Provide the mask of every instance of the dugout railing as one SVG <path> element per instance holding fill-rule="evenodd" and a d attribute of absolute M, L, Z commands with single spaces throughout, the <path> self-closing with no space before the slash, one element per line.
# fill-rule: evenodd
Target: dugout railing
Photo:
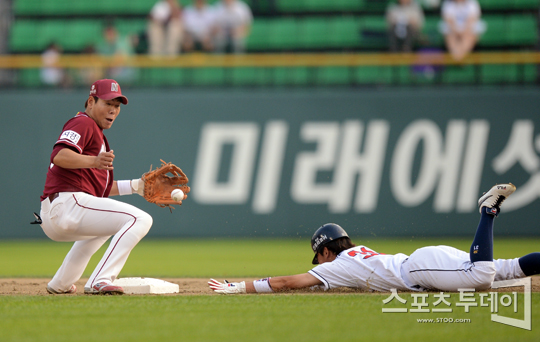
<path fill-rule="evenodd" d="M 65 70 L 75 76 L 80 70 L 97 69 L 102 71 L 104 76 L 111 68 L 130 68 L 133 72 L 132 78 L 121 83 L 130 86 L 325 86 L 400 85 L 445 85 L 466 84 L 489 85 L 539 85 L 538 68 L 540 61 L 540 52 L 479 52 L 470 54 L 464 61 L 457 62 L 444 52 L 429 53 L 392 54 L 388 53 L 359 53 L 263 54 L 229 55 L 203 54 L 186 54 L 171 58 L 157 58 L 144 55 L 136 55 L 121 61 L 113 58 L 96 55 L 63 55 L 56 66 Z M 4 87 L 42 87 L 39 74 L 42 67 L 41 55 L 1 55 L 0 60 L 0 68 Z M 84 80 L 74 77 L 71 86 L 87 86 Z"/>

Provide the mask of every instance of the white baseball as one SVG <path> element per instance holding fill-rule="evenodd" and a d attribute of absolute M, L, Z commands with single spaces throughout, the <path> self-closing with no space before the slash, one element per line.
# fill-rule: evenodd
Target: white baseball
<path fill-rule="evenodd" d="M 172 191 L 171 194 L 172 199 L 177 202 L 182 201 L 184 198 L 184 193 L 183 191 L 179 189 L 176 189 Z"/>

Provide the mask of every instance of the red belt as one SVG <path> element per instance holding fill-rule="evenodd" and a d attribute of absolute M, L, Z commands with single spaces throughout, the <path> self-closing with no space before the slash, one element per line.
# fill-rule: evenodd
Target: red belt
<path fill-rule="evenodd" d="M 50 201 L 51 204 L 54 200 L 55 199 L 58 197 L 59 197 L 59 193 L 52 193 L 54 194 L 50 194 L 48 197 Z"/>

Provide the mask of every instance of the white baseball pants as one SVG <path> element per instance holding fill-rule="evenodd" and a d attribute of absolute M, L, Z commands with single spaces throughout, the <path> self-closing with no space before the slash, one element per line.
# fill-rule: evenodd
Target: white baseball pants
<path fill-rule="evenodd" d="M 84 287 L 89 288 L 100 282 L 110 283 L 114 281 L 122 269 L 131 251 L 136 245 L 148 232 L 153 221 L 150 215 L 139 209 L 129 204 L 107 198 L 100 198 L 81 192 L 63 192 L 51 203 L 48 198 L 42 201 L 41 206 L 42 229 L 49 238 L 55 241 L 76 241 L 65 258 L 61 266 L 48 285 L 56 291 L 66 291 L 81 277 L 91 257 L 110 237 L 114 235 L 107 250 Z"/>
<path fill-rule="evenodd" d="M 513 279 L 525 277 L 519 265 L 518 258 L 512 259 L 497 259 L 492 262 L 486 261 L 471 263 L 469 254 L 453 247 L 447 246 L 431 246 L 418 249 L 412 253 L 408 259 L 402 264 L 402 276 L 408 285 L 418 285 L 425 289 L 438 289 L 444 291 L 457 291 L 461 288 L 473 288 L 477 290 L 485 290 L 490 288 L 494 280 L 500 280 Z"/>

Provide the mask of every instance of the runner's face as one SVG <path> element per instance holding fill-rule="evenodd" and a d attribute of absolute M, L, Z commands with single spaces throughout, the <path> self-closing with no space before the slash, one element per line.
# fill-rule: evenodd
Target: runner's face
<path fill-rule="evenodd" d="M 335 254 L 331 252 L 325 247 L 324 246 L 322 253 L 318 253 L 317 256 L 317 257 L 319 264 L 322 264 L 327 262 L 331 262 L 335 260 L 336 256 Z"/>
<path fill-rule="evenodd" d="M 121 102 L 117 99 L 107 100 L 100 99 L 96 102 L 91 98 L 88 103 L 88 106 L 86 112 L 97 124 L 103 130 L 111 128 L 112 125 L 118 115 L 120 111 L 120 106 Z"/>

